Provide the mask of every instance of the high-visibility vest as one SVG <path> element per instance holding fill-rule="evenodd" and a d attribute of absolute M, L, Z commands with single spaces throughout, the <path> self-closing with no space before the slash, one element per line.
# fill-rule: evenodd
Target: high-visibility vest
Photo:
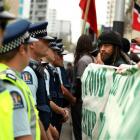
<path fill-rule="evenodd" d="M 0 82 L 0 140 L 14 140 L 14 136 L 13 123 L 13 100 L 9 92 L 8 93 L 8 89 L 7 91 L 2 84 L 2 82 Z"/>
<path fill-rule="evenodd" d="M 35 118 L 31 116 L 34 115 L 35 115 L 36 122 L 36 126 L 35 130 L 32 129 L 34 128 L 30 129 L 35 132 L 32 133 L 35 135 L 32 135 L 33 139 L 36 140 L 40 140 L 40 132 L 39 123 L 38 112 L 35 106 L 31 91 L 30 90 L 29 88 L 23 80 L 16 75 L 12 75 L 10 72 L 10 75 L 7 71 L 11 69 L 7 66 L 1 63 L 0 64 L 0 79 L 5 80 L 7 80 L 17 87 L 21 90 L 25 98 L 26 104 L 27 102 L 28 118 L 29 122 L 31 122 L 33 121 L 31 120 Z"/>

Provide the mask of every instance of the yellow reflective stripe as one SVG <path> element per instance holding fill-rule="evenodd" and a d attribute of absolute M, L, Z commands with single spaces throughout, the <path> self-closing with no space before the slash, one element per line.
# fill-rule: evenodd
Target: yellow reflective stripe
<path fill-rule="evenodd" d="M 0 79 L 7 80 L 14 84 L 16 86 L 20 88 L 18 89 L 21 89 L 23 93 L 27 104 L 28 112 L 28 118 L 30 122 L 31 120 L 31 105 L 33 106 L 36 117 L 36 140 L 40 140 L 40 130 L 38 118 L 38 112 L 34 104 L 34 100 L 31 92 L 29 88 L 25 82 L 21 79 L 16 76 L 17 78 L 17 80 L 15 81 L 5 76 L 7 75 L 4 73 L 0 73 Z M 0 72 L 6 71 L 6 70 L 10 68 L 4 64 L 0 63 Z M 28 95 L 29 94 L 31 95 Z"/>
<path fill-rule="evenodd" d="M 13 101 L 11 96 L 9 92 L 7 91 L 2 91 L 4 92 L 0 93 L 0 140 L 14 140 L 14 136 L 13 121 Z"/>

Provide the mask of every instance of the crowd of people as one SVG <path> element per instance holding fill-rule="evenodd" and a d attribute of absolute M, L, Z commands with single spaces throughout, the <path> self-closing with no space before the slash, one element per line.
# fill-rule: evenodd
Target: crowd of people
<path fill-rule="evenodd" d="M 81 77 L 86 67 L 91 63 L 109 65 L 118 67 L 122 64 L 133 65 L 139 62 L 139 58 L 132 60 L 132 56 L 128 54 L 130 48 L 130 44 L 128 40 L 122 37 L 117 33 L 113 31 L 105 32 L 101 33 L 97 40 L 96 44 L 94 46 L 90 35 L 82 35 L 79 37 L 75 51 L 75 57 L 74 64 L 68 63 L 67 69 L 64 68 L 63 55 L 65 55 L 63 46 L 62 39 L 56 37 L 48 36 L 47 31 L 48 22 L 32 23 L 24 19 L 16 19 L 13 15 L 3 10 L 3 1 L 0 1 L 0 38 L 1 42 L 0 53 L 0 125 L 0 140 L 57 140 L 60 138 L 61 130 L 63 123 L 67 121 L 70 115 L 68 109 L 71 108 L 71 114 L 75 139 L 76 140 L 82 140 L 82 133 L 81 122 L 82 118 Z M 11 23 L 7 24 L 8 20 L 16 20 Z M 138 43 L 140 42 L 138 38 L 134 40 Z M 125 67 L 120 67 L 120 72 L 123 68 Z"/>

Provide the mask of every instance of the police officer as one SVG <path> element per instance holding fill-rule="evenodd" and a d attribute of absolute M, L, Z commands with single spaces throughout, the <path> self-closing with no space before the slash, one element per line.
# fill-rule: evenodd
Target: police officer
<path fill-rule="evenodd" d="M 62 40 L 63 39 L 57 39 L 56 42 L 57 47 L 60 49 L 56 51 L 57 53 L 55 55 L 56 59 L 55 59 L 54 63 L 57 68 L 57 69 L 59 76 L 61 84 L 61 88 L 64 98 L 65 98 L 63 102 L 63 107 L 67 107 L 69 104 L 69 103 L 73 105 L 74 103 L 75 105 L 76 99 L 72 94 L 70 91 L 70 84 L 67 79 L 68 79 L 67 77 L 65 67 L 64 69 L 63 55 L 64 55 L 68 54 L 64 51 Z"/>
<path fill-rule="evenodd" d="M 49 47 L 49 48 L 47 52 L 46 58 L 49 63 L 50 64 L 46 65 L 46 69 L 49 73 L 50 77 L 49 75 L 49 86 L 50 94 L 52 101 L 56 103 L 59 107 L 63 107 L 63 94 L 59 92 L 61 92 L 61 87 L 60 87 L 61 85 L 59 77 L 57 70 L 53 64 L 53 63 L 55 59 L 55 51 L 60 49 L 56 46 L 56 43 L 54 37 L 52 40 L 48 39 L 49 45 L 48 43 Z M 52 116 L 52 117 L 51 121 L 52 125 L 56 126 L 56 127 L 60 134 L 61 131 L 62 123 L 65 122 L 65 121 L 61 115 L 58 115 L 61 113 L 56 113 L 56 111 L 53 111 Z M 65 108 L 65 113 L 68 114 L 68 112 Z"/>
<path fill-rule="evenodd" d="M 44 75 L 43 71 L 44 71 L 41 67 L 40 62 L 40 58 L 44 56 L 46 54 L 47 48 L 41 38 L 42 37 L 46 34 L 46 30 L 44 30 L 47 26 L 48 23 L 47 22 L 43 22 L 43 23 L 32 24 L 29 29 L 29 33 L 33 36 L 37 38 L 38 38 L 38 42 L 35 42 L 29 45 L 30 61 L 29 65 L 25 68 L 23 74 L 22 72 L 22 77 L 23 79 L 28 85 L 32 92 L 34 99 L 36 105 L 39 112 L 39 116 L 42 122 L 45 129 L 46 132 L 48 128 L 50 123 L 50 117 L 51 113 L 49 105 L 49 99 L 46 92 L 44 79 Z"/>
<path fill-rule="evenodd" d="M 30 23 L 28 21 L 24 20 L 19 20 L 11 24 L 6 27 L 5 35 L 3 41 L 2 46 L 0 49 L 0 77 L 4 82 L 5 87 L 7 88 L 11 95 L 14 105 L 13 112 L 13 118 L 12 116 L 13 122 L 14 132 L 10 132 L 13 133 L 13 137 L 18 140 L 22 139 L 29 140 L 40 140 L 40 135 L 39 122 L 36 108 L 35 107 L 33 102 L 32 95 L 28 87 L 24 81 L 20 78 L 20 73 L 28 63 L 28 59 L 27 42 L 30 39 L 29 34 L 27 31 L 29 27 Z M 8 101 L 5 105 L 9 105 Z"/>
<path fill-rule="evenodd" d="M 45 81 L 47 78 L 47 76 L 45 76 L 44 69 L 41 64 L 40 61 L 41 58 L 45 56 L 48 49 L 46 42 L 47 32 L 46 28 L 47 28 L 48 23 L 47 22 L 44 22 L 40 23 L 32 24 L 29 30 L 29 31 L 31 35 L 32 36 L 39 39 L 39 41 L 30 45 L 30 48 L 29 46 L 31 60 L 29 66 L 27 66 L 22 74 L 22 76 L 25 81 L 28 85 L 32 91 L 37 107 L 39 111 L 39 115 L 45 129 L 48 132 L 50 124 L 51 114 L 50 105 L 53 110 L 53 107 L 51 106 L 55 106 L 56 107 L 54 103 L 51 100 L 48 95 Z M 64 118 L 65 116 L 65 111 L 57 106 L 56 112 L 57 110 L 59 114 L 60 113 L 63 114 Z"/>
<path fill-rule="evenodd" d="M 5 87 L 2 81 L 0 81 L 0 125 L 1 123 L 0 128 L 0 139 L 3 140 L 1 139 L 5 140 L 4 139 L 12 140 L 14 139 L 13 130 L 13 102 L 11 96 L 9 92 Z M 0 3 L 0 44 L 2 43 L 3 33 L 5 29 L 6 24 L 8 20 L 13 19 L 13 15 L 11 18 L 10 13 L 9 13 L 5 11 L 4 10 L 3 5 L 3 1 L 1 0 Z M 4 13 L 8 13 L 8 15 L 6 14 Z"/>

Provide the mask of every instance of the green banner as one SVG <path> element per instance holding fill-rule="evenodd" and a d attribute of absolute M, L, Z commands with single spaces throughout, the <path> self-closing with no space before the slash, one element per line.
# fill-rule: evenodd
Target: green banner
<path fill-rule="evenodd" d="M 140 74 L 140 70 L 134 66 L 126 71 L 123 75 L 116 73 L 114 68 L 107 66 L 102 65 L 90 64 L 86 69 L 83 75 L 82 80 L 82 91 L 83 105 L 83 109 L 82 130 L 85 137 L 86 135 L 86 139 L 92 140 L 94 139 L 107 140 L 111 139 L 114 140 L 118 139 L 122 140 L 135 139 L 140 139 L 139 130 L 140 132 L 139 118 L 140 106 L 139 108 L 140 100 L 140 86 L 140 82 L 139 78 Z"/>

